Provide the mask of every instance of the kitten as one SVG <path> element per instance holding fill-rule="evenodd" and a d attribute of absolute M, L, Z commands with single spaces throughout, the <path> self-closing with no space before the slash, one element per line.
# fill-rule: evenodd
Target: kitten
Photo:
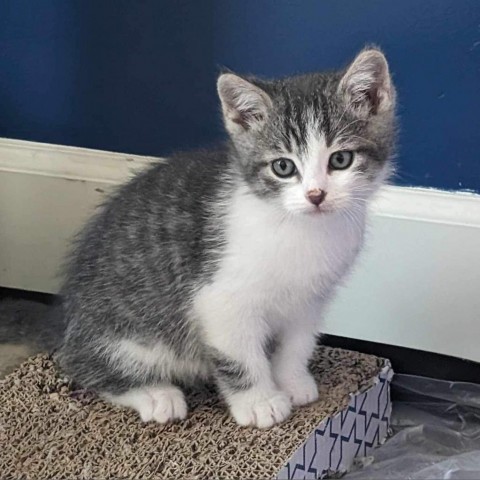
<path fill-rule="evenodd" d="M 63 370 L 81 385 L 94 390 L 110 402 L 135 409 L 143 421 L 167 422 L 187 417 L 187 407 L 181 386 L 199 380 L 214 380 L 238 424 L 267 428 L 288 418 L 292 407 L 307 404 L 318 399 L 317 387 L 307 367 L 322 326 L 322 316 L 339 282 L 345 277 L 362 246 L 368 201 L 390 173 L 394 134 L 395 92 L 384 55 L 376 49 L 363 50 L 345 71 L 303 75 L 272 82 L 225 73 L 218 78 L 218 92 L 230 141 L 224 149 L 177 155 L 150 168 L 119 189 L 84 229 L 74 248 L 52 324 L 57 325 L 58 360 Z"/>

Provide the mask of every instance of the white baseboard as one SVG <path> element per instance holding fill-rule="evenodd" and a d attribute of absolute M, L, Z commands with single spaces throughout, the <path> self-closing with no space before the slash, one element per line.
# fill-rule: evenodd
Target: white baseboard
<path fill-rule="evenodd" d="M 372 224 L 367 247 L 354 273 L 340 293 L 327 318 L 326 333 L 442 353 L 480 361 L 480 210 L 480 195 L 401 187 L 385 187 L 373 206 Z M 0 286 L 55 293 L 59 285 L 57 273 L 70 238 L 81 227 L 97 205 L 111 189 L 156 159 L 147 157 L 5 139 L 0 139 Z"/>
<path fill-rule="evenodd" d="M 0 138 L 0 171 L 10 173 L 36 175 L 75 181 L 89 181 L 107 184 L 119 184 L 134 172 L 157 160 L 156 158 L 143 156 L 74 147 Z"/>

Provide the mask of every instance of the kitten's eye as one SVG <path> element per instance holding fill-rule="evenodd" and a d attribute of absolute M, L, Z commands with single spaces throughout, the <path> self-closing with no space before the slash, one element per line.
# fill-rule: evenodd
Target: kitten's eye
<path fill-rule="evenodd" d="M 275 160 L 271 163 L 273 172 L 279 177 L 282 178 L 287 178 L 293 176 L 297 171 L 295 164 L 292 160 L 285 158 L 282 158 Z"/>
<path fill-rule="evenodd" d="M 330 169 L 335 170 L 343 170 L 348 168 L 352 165 L 354 155 L 352 151 L 344 150 L 346 151 L 339 151 L 332 153 L 329 159 L 329 165 Z"/>

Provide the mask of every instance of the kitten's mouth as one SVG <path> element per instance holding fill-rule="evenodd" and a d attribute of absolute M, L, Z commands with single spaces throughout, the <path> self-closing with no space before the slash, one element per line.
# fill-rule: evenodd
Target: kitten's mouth
<path fill-rule="evenodd" d="M 307 214 L 312 215 L 318 215 L 325 214 L 329 213 L 330 210 L 327 208 L 320 206 L 316 207 L 312 207 L 314 208 L 308 210 L 307 213 Z"/>

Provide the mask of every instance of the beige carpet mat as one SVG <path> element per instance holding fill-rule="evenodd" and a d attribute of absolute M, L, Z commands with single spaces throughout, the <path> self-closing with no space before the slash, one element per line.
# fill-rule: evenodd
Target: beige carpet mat
<path fill-rule="evenodd" d="M 68 379 L 61 376 L 48 356 L 40 355 L 30 358 L 0 382 L 0 478 L 29 479 L 116 479 L 120 478 L 151 479 L 183 478 L 262 479 L 274 477 L 311 434 L 322 420 L 343 410 L 349 403 L 351 395 L 370 388 L 385 364 L 384 360 L 372 356 L 344 350 L 320 347 L 316 353 L 313 365 L 313 372 L 319 384 L 320 400 L 309 406 L 297 409 L 286 423 L 266 430 L 239 427 L 233 421 L 213 388 L 188 392 L 189 415 L 186 421 L 165 426 L 153 423 L 143 424 L 134 412 L 107 404 L 87 392 L 73 389 Z"/>

